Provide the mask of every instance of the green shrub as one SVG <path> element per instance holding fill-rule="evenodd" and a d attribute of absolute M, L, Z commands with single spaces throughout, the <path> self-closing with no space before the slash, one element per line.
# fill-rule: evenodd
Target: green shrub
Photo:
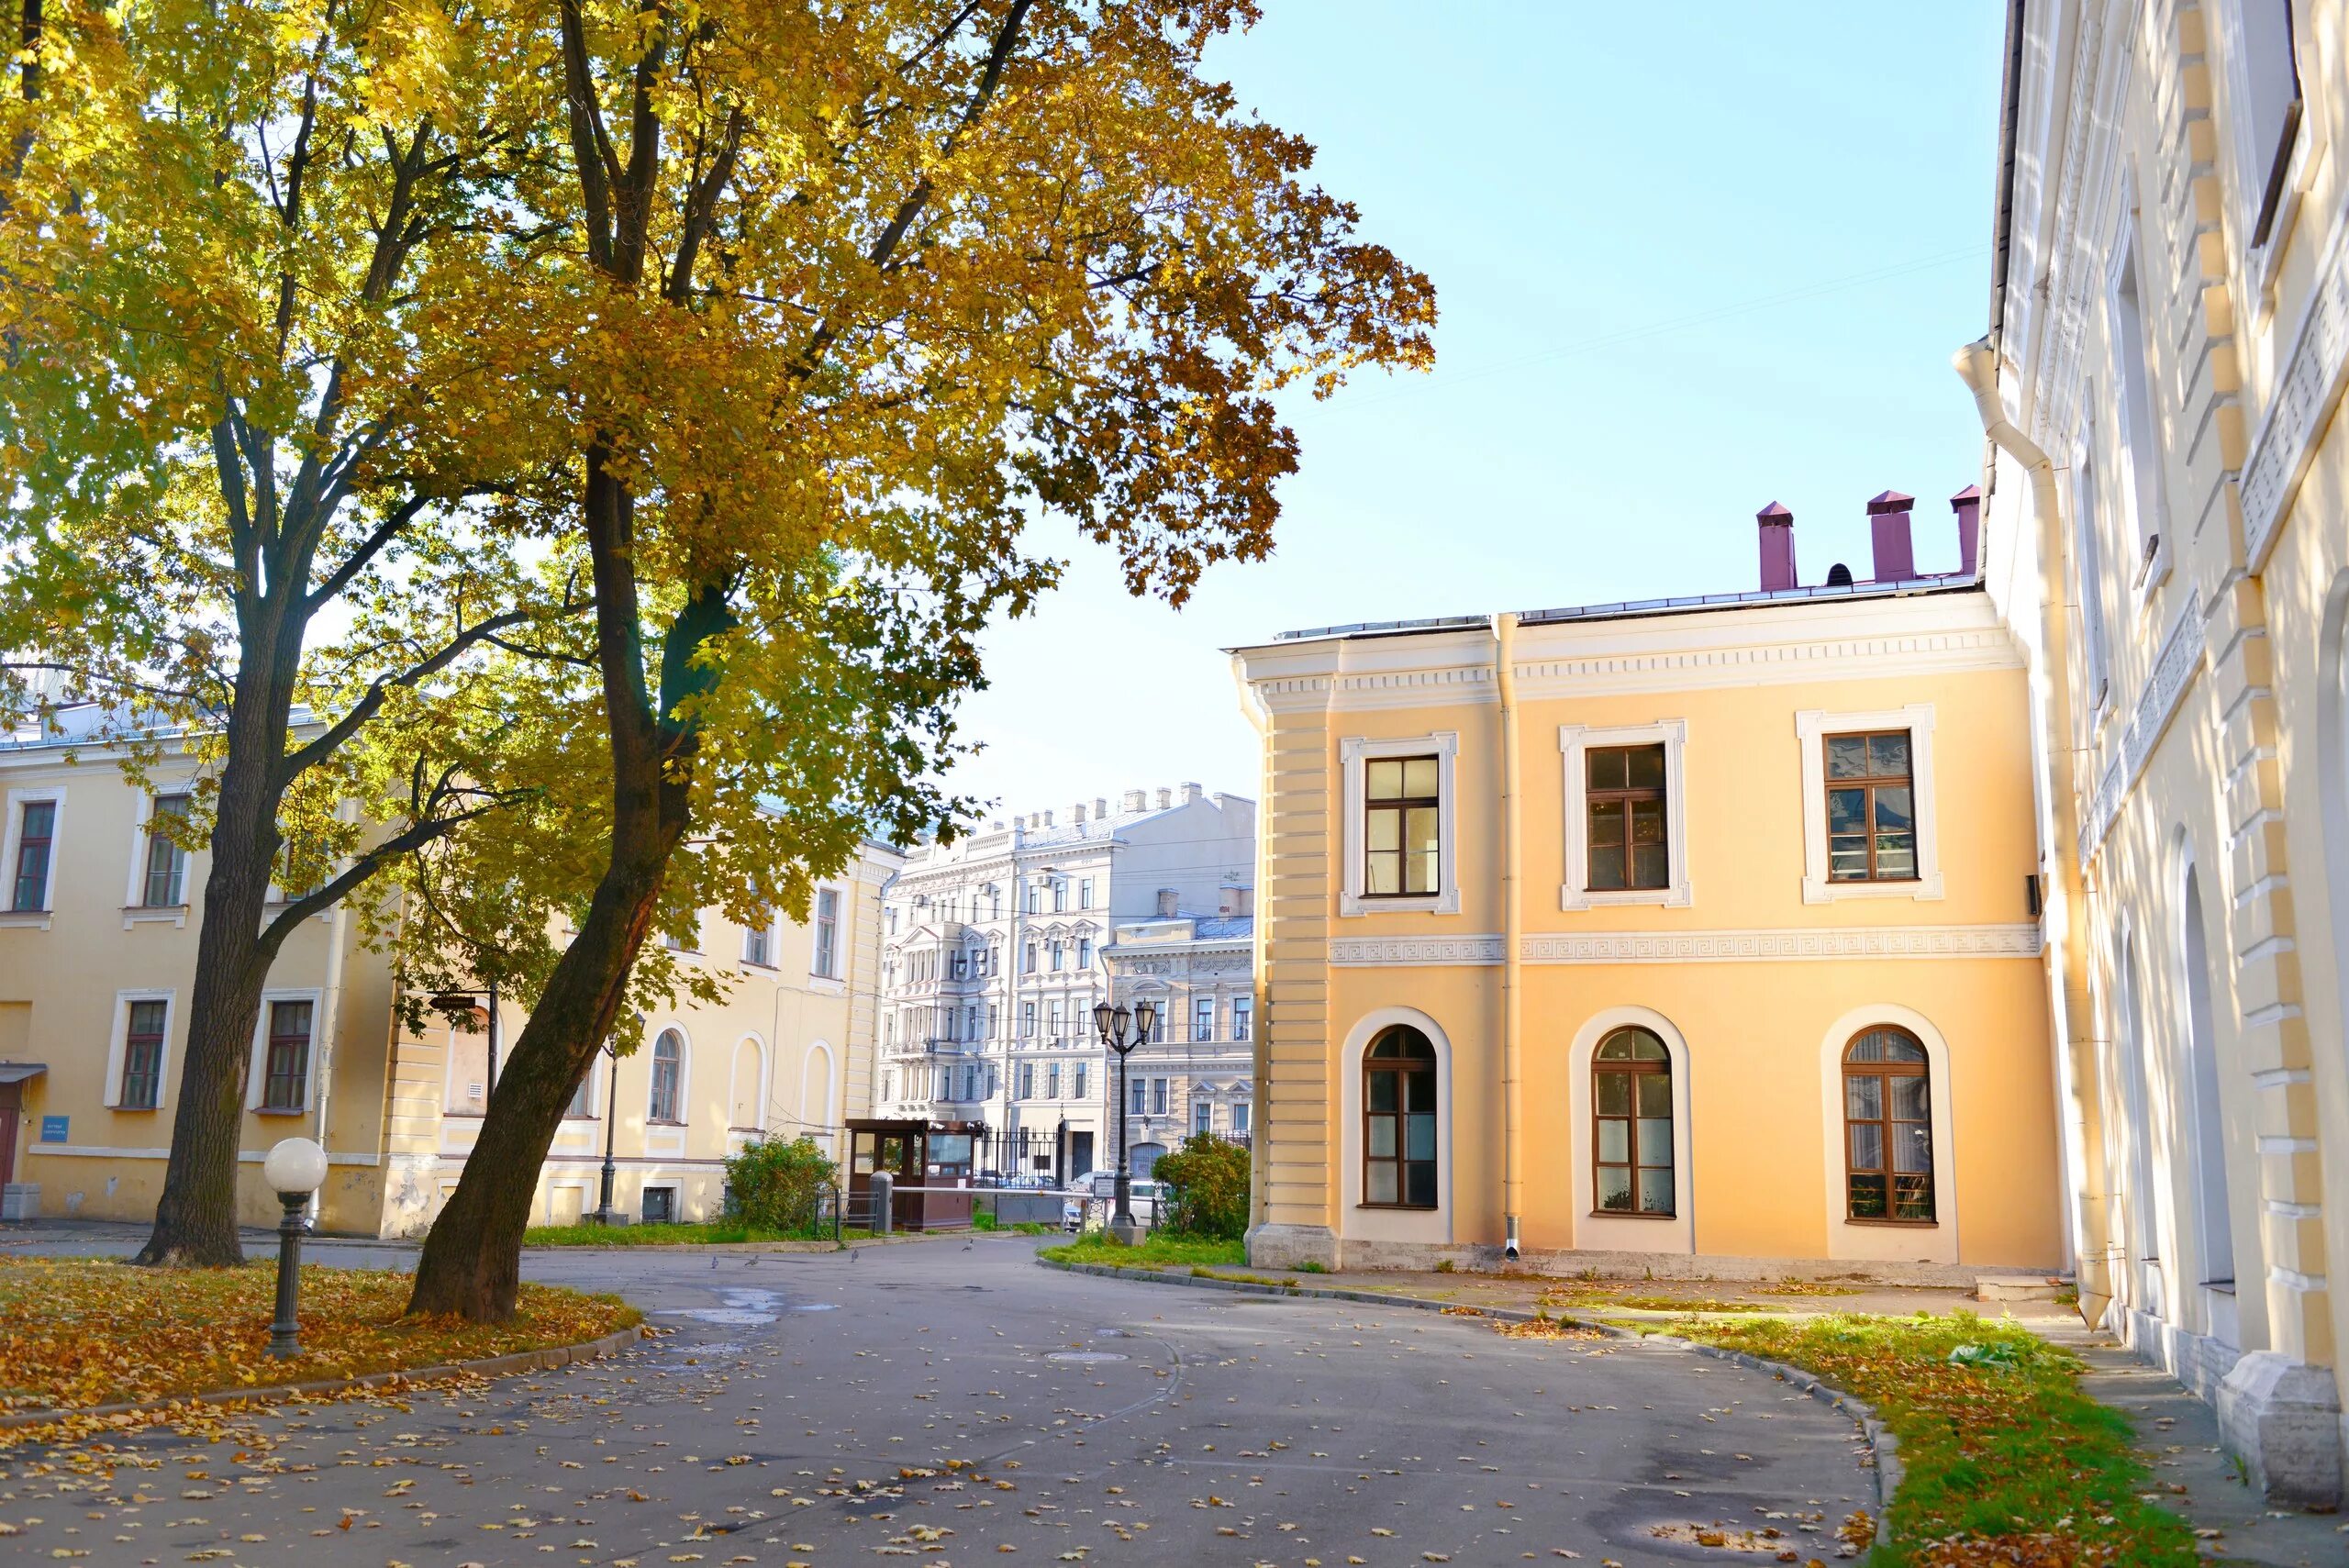
<path fill-rule="evenodd" d="M 1177 1235 L 1213 1239 L 1232 1239 L 1243 1236 L 1249 1218 L 1250 1157 L 1248 1148 L 1203 1134 L 1189 1137 L 1175 1152 L 1158 1158 L 1152 1173 L 1163 1186 L 1166 1202 L 1164 1228 Z"/>
<path fill-rule="evenodd" d="M 824 1229 L 823 1197 L 837 1182 L 838 1169 L 812 1139 L 804 1136 L 788 1141 L 763 1139 L 749 1143 L 725 1162 L 730 1203 L 737 1217 L 751 1228 L 813 1238 Z"/>

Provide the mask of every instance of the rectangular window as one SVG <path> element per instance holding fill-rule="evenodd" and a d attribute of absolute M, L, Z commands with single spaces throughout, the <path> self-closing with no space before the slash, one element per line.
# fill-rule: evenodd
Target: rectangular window
<path fill-rule="evenodd" d="M 1232 1039 L 1241 1042 L 1252 1042 L 1252 997 L 1236 997 L 1232 1004 Z"/>
<path fill-rule="evenodd" d="M 1194 1135 L 1206 1135 L 1211 1131 L 1212 1103 L 1203 1098 L 1194 1098 L 1191 1108 L 1191 1129 Z"/>
<path fill-rule="evenodd" d="M 273 1111 L 299 1111 L 305 1108 L 315 1005 L 308 1000 L 271 1002 L 269 1011 L 262 1109 Z"/>
<path fill-rule="evenodd" d="M 144 907 L 173 908 L 184 904 L 186 851 L 173 840 L 173 832 L 188 815 L 191 798 L 184 794 L 155 796 L 150 813 L 141 899 Z"/>
<path fill-rule="evenodd" d="M 1152 1080 L 1152 1115 L 1163 1115 L 1167 1113 L 1169 1099 L 1169 1080 L 1163 1078 Z"/>
<path fill-rule="evenodd" d="M 1830 735 L 1824 740 L 1830 881 L 1914 881 L 1918 873 L 1909 732 L 1905 730 L 1856 735 Z"/>
<path fill-rule="evenodd" d="M 1038 962 L 1038 944 L 1030 940 L 1024 945 L 1023 961 L 1023 973 L 1032 973 L 1036 972 Z"/>
<path fill-rule="evenodd" d="M 763 967 L 771 965 L 771 938 L 769 930 L 763 927 L 750 927 L 743 930 L 742 958 L 744 962 Z"/>
<path fill-rule="evenodd" d="M 1047 1002 L 1047 1039 L 1057 1044 L 1063 1040 L 1064 1029 L 1063 1000 L 1055 996 Z"/>
<path fill-rule="evenodd" d="M 1093 945 L 1090 937 L 1080 937 L 1077 943 L 1076 967 L 1081 970 L 1090 968 L 1093 961 Z"/>
<path fill-rule="evenodd" d="M 1042 887 L 1041 883 L 1030 882 L 1027 890 L 1027 912 L 1031 915 L 1042 913 Z"/>
<path fill-rule="evenodd" d="M 1057 940 L 1048 943 L 1050 971 L 1056 972 L 1062 970 L 1063 963 L 1064 944 Z"/>
<path fill-rule="evenodd" d="M 2138 288 L 2138 249 L 2132 234 L 2121 261 L 2114 296 L 2114 352 L 2121 433 L 2131 472 L 2137 556 L 2128 573 L 2132 584 L 2140 579 L 2159 548 L 2163 526 L 2161 459 L 2149 382 L 2151 367 L 2150 345 L 2143 320 Z"/>
<path fill-rule="evenodd" d="M 1148 1080 L 1137 1079 L 1130 1082 L 1130 1113 L 1136 1115 L 1147 1114 L 1147 1098 Z"/>
<path fill-rule="evenodd" d="M 1023 1062 L 1019 1064 L 1018 1079 L 1018 1099 L 1026 1100 L 1033 1097 L 1034 1078 L 1033 1064 L 1030 1062 Z"/>
<path fill-rule="evenodd" d="M 1079 1062 L 1074 1065 L 1074 1097 L 1081 1101 L 1086 1097 L 1088 1072 L 1086 1063 Z"/>
<path fill-rule="evenodd" d="M 1037 1019 L 1036 1004 L 1030 1000 L 1020 1005 L 1020 1039 L 1034 1039 Z"/>
<path fill-rule="evenodd" d="M 2283 200 L 2291 155 L 2304 113 L 2291 0 L 2244 0 L 2239 10 L 2244 55 L 2242 72 L 2248 97 L 2238 117 L 2243 121 L 2252 161 L 2244 172 L 2247 199 L 2256 204 L 2249 242 L 2255 247 L 2267 242 Z"/>
<path fill-rule="evenodd" d="M 565 1112 L 566 1118 L 579 1119 L 592 1118 L 594 1115 L 594 1091 L 596 1071 L 602 1063 L 600 1057 L 592 1062 L 575 1088 Z"/>
<path fill-rule="evenodd" d="M 1200 996 L 1194 999 L 1193 1038 L 1194 1041 L 1210 1041 L 1214 1040 L 1217 1006 L 1214 996 Z"/>
<path fill-rule="evenodd" d="M 1439 759 L 1434 756 L 1369 760 L 1365 764 L 1365 856 L 1364 893 L 1365 896 L 1431 895 L 1439 891 L 1440 851 Z"/>
<path fill-rule="evenodd" d="M 1651 745 L 1591 749 L 1586 753 L 1588 887 L 1593 892 L 1668 888 L 1670 882 L 1665 787 L 1665 746 Z"/>
<path fill-rule="evenodd" d="M 1079 894 L 1079 908 L 1089 909 L 1094 906 L 1093 898 L 1094 883 L 1092 878 L 1081 878 L 1078 884 Z"/>
<path fill-rule="evenodd" d="M 838 979 L 839 916 L 840 895 L 836 889 L 824 888 L 817 891 L 814 908 L 814 938 L 812 970 L 815 974 Z"/>
<path fill-rule="evenodd" d="M 1064 912 L 1067 906 L 1068 884 L 1063 879 L 1055 879 L 1052 884 L 1052 908 L 1055 913 Z"/>
<path fill-rule="evenodd" d="M 1244 1101 L 1234 1104 L 1231 1113 L 1231 1130 L 1238 1135 L 1247 1135 L 1251 1129 L 1252 1109 L 1250 1103 Z"/>
<path fill-rule="evenodd" d="M 27 802 L 20 811 L 17 857 L 12 882 L 11 909 L 21 913 L 46 909 L 56 809 L 55 801 Z"/>
<path fill-rule="evenodd" d="M 1061 1070 L 1058 1062 L 1048 1065 L 1046 1072 L 1046 1099 L 1056 1100 L 1060 1099 L 1061 1077 Z"/>
<path fill-rule="evenodd" d="M 167 1003 L 160 999 L 133 1001 L 128 1005 L 122 1077 L 117 1105 L 122 1109 L 155 1109 L 159 1105 Z"/>

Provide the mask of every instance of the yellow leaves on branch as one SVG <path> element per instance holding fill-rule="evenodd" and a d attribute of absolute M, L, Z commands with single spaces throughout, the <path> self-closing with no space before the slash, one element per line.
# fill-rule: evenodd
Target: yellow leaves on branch
<path fill-rule="evenodd" d="M 265 1354 L 275 1302 L 273 1262 L 225 1270 L 147 1269 L 109 1260 L 0 1258 L 0 1409 L 66 1409 L 431 1367 L 592 1340 L 639 1321 L 640 1314 L 617 1299 L 534 1284 L 522 1285 L 514 1320 L 495 1326 L 403 1317 L 411 1281 L 400 1273 L 309 1266 L 303 1269 L 300 1313 L 303 1350 L 298 1357 L 277 1361 Z"/>

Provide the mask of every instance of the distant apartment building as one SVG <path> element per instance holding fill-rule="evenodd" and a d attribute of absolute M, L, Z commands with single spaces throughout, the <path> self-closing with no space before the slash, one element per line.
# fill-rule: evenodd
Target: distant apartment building
<path fill-rule="evenodd" d="M 1912 498 L 1888 491 L 1865 504 L 1874 561 L 1799 581 L 1791 514 L 1774 505 L 1758 514 L 1759 588 L 1682 598 L 1297 631 L 1233 655 L 1265 759 L 1253 1259 L 1264 1265 L 1373 1266 L 1538 1257 L 1550 1267 L 1694 1273 L 1865 1269 L 1954 1283 L 1976 1271 L 2059 1269 L 2065 1260 L 2055 1087 L 2042 972 L 2026 665 L 1976 573 L 1977 493 L 1966 488 L 1924 549 L 1912 537 Z"/>
<path fill-rule="evenodd" d="M 1251 884 L 1255 854 L 1255 803 L 1186 783 L 998 819 L 960 840 L 914 848 L 884 895 L 878 1063 L 872 1104 L 874 1116 L 984 1123 L 979 1167 L 1003 1173 L 1074 1175 L 1108 1163 L 1113 1136 L 1109 1054 L 1095 1031 L 1092 1009 L 1111 992 L 1106 951 L 1122 923 L 1230 909 Z"/>
<path fill-rule="evenodd" d="M 1957 356 L 1997 450 L 1987 471 L 1987 584 L 2034 665 L 2034 722 L 2069 1187 L 2065 1217 L 2079 1262 L 2082 1308 L 2215 1404 L 2224 1440 L 2275 1498 L 2338 1507 L 2349 1474 L 2349 6 L 2341 0 L 2018 0 L 2009 12 L 1988 334 Z"/>
<path fill-rule="evenodd" d="M 1146 1002 L 1153 1012 L 1150 1039 L 1131 1050 L 1125 1064 L 1124 1117 L 1128 1166 L 1135 1176 L 1148 1177 L 1156 1160 L 1196 1134 L 1244 1142 L 1252 1138 L 1254 1114 L 1255 943 L 1250 889 L 1233 889 L 1217 915 L 1180 915 L 1118 924 L 1107 951 L 1113 1004 L 1132 1011 Z"/>
<path fill-rule="evenodd" d="M 169 1153 L 208 857 L 150 829 L 156 817 L 185 809 L 197 764 L 173 742 L 142 786 L 86 735 L 87 713 L 67 710 L 68 733 L 0 735 L 0 1167 L 9 1216 L 145 1220 L 152 1217 Z M 744 929 L 710 911 L 683 963 L 725 970 L 732 984 L 720 1004 L 680 1003 L 647 1018 L 642 1047 L 616 1062 L 603 1058 L 580 1088 L 540 1173 L 533 1221 L 567 1222 L 596 1208 L 607 1137 L 616 1168 L 615 1209 L 640 1219 L 707 1218 L 721 1204 L 724 1158 L 752 1135 L 809 1133 L 844 1154 L 838 1129 L 869 1094 L 881 885 L 899 862 L 893 850 L 868 844 L 852 865 L 818 889 L 808 920 Z M 246 1224 L 274 1224 L 279 1207 L 261 1180 L 261 1160 L 276 1140 L 299 1134 L 323 1142 L 332 1173 L 319 1197 L 321 1229 L 343 1234 L 408 1235 L 425 1229 L 461 1175 L 495 1084 L 499 1055 L 527 1019 L 509 997 L 492 1011 L 487 991 L 443 994 L 417 1033 L 398 1025 L 393 970 L 339 906 L 306 920 L 273 964 L 257 1024 L 240 1138 L 239 1212 Z"/>

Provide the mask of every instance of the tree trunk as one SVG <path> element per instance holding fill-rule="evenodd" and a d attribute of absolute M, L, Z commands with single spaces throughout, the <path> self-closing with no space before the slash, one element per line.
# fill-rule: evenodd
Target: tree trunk
<path fill-rule="evenodd" d="M 614 844 L 614 863 L 597 890 L 587 917 L 563 955 L 507 1058 L 459 1184 L 426 1238 L 408 1311 L 456 1315 L 473 1321 L 504 1322 L 514 1315 L 521 1244 L 543 1163 L 580 1081 L 593 1069 L 619 1014 L 636 953 L 651 927 L 669 855 L 682 833 L 655 832 L 652 843 Z"/>
<path fill-rule="evenodd" d="M 248 718 L 241 701 L 232 714 L 228 759 L 223 773 L 202 906 L 184 1051 L 178 1077 L 172 1146 L 152 1233 L 134 1262 L 150 1264 L 233 1267 L 244 1261 L 237 1226 L 236 1186 L 250 1055 L 269 961 L 260 936 L 277 850 L 276 795 L 269 776 L 283 751 L 282 726 L 273 743 L 266 716 Z"/>
<path fill-rule="evenodd" d="M 665 682 L 658 707 L 646 689 L 637 592 L 631 561 L 631 499 L 607 469 L 607 451 L 598 443 L 588 449 L 583 512 L 596 587 L 597 638 L 613 773 L 613 826 L 608 862 L 582 926 L 560 959 L 508 1058 L 456 1189 L 430 1229 L 419 1262 L 408 1310 L 500 1323 L 513 1317 L 522 1240 L 543 1162 L 577 1084 L 593 1065 L 622 1007 L 635 958 L 652 923 L 670 858 L 685 835 L 689 815 L 691 737 L 672 730 L 656 716 L 674 711 L 680 693 Z M 690 601 L 670 641 L 698 640 L 697 600 Z M 710 678 L 674 660 L 679 681 Z"/>

